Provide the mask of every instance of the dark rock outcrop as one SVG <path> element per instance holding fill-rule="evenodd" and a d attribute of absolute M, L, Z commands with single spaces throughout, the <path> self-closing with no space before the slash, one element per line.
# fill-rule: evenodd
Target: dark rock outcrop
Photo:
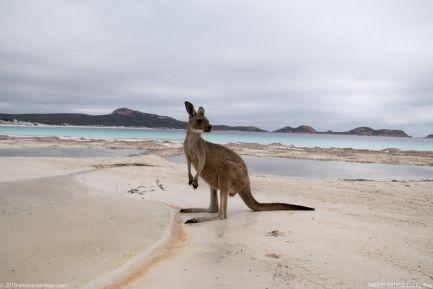
<path fill-rule="evenodd" d="M 380 129 L 376 130 L 369 127 L 359 127 L 346 132 L 336 132 L 329 130 L 324 132 L 317 131 L 310 126 L 302 125 L 296 128 L 293 128 L 289 126 L 275 131 L 275 132 L 294 133 L 322 134 L 327 134 L 350 135 L 355 135 L 374 136 L 378 136 L 401 137 L 411 137 L 401 130 Z"/>
<path fill-rule="evenodd" d="M 304 133 L 313 134 L 317 133 L 317 131 L 311 127 L 306 125 L 302 125 L 300 126 L 295 128 L 288 126 L 275 131 L 275 132 L 294 133 Z"/>
<path fill-rule="evenodd" d="M 212 129 L 224 131 L 234 130 L 237 131 L 241 131 L 260 132 L 266 132 L 266 130 L 261 129 L 257 127 L 251 126 L 236 126 L 218 125 L 212 125 Z"/>
<path fill-rule="evenodd" d="M 359 127 L 354 129 L 344 133 L 344 134 L 353 135 L 357 135 L 378 136 L 383 136 L 402 137 L 410 137 L 404 131 L 400 130 L 381 129 L 377 130 L 373 129 L 369 127 Z"/>

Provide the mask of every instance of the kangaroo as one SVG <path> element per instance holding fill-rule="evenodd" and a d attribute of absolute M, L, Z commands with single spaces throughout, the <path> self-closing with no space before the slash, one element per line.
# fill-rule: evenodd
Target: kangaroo
<path fill-rule="evenodd" d="M 207 221 L 227 219 L 227 206 L 228 196 L 234 196 L 238 194 L 249 208 L 254 211 L 287 210 L 315 210 L 313 208 L 297 205 L 281 203 L 259 203 L 253 196 L 251 192 L 249 177 L 246 164 L 238 154 L 229 148 L 203 140 L 200 134 L 211 132 L 211 127 L 209 121 L 205 116 L 205 111 L 202 106 L 196 111 L 192 103 L 186 101 L 185 106 L 189 116 L 188 126 L 184 143 L 184 151 L 186 156 L 188 171 L 189 185 L 192 185 L 193 189 L 197 189 L 199 175 L 210 187 L 210 204 L 209 208 L 191 208 L 181 209 L 181 213 L 196 213 L 200 212 L 217 213 L 215 216 L 202 217 L 198 217 L 187 220 L 185 223 L 197 223 Z M 194 167 L 196 172 L 194 178 L 191 172 L 191 163 Z M 218 207 L 218 202 L 217 191 L 220 190 L 220 197 L 221 203 Z"/>

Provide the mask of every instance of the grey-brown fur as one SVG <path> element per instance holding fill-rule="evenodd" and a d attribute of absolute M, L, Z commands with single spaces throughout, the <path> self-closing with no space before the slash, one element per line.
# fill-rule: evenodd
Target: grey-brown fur
<path fill-rule="evenodd" d="M 248 207 L 255 211 L 284 210 L 314 210 L 313 208 L 296 205 L 281 203 L 261 203 L 256 201 L 251 193 L 250 185 L 247 167 L 245 163 L 239 155 L 232 150 L 221 145 L 205 141 L 201 137 L 201 133 L 211 131 L 211 127 L 208 120 L 205 116 L 205 110 L 201 107 L 196 111 L 194 107 L 190 102 L 186 101 L 185 106 L 189 116 L 189 122 L 184 143 L 184 147 L 188 168 L 189 185 L 192 185 L 195 190 L 198 186 L 198 177 L 200 176 L 210 187 L 211 195 L 209 208 L 194 208 L 182 209 L 181 212 L 190 213 L 202 212 L 217 213 L 215 216 L 205 217 L 197 217 L 189 220 L 185 223 L 194 223 L 227 218 L 227 207 L 228 195 L 233 196 L 238 193 Z M 218 207 L 217 190 L 220 190 L 220 197 L 221 203 Z M 197 172 L 194 177 L 191 172 L 191 163 Z"/>

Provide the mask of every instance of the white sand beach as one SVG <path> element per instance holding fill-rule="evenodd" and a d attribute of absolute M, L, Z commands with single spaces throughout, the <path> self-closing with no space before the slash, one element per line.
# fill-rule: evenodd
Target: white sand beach
<path fill-rule="evenodd" d="M 171 210 L 157 202 L 149 201 L 139 202 L 133 197 L 112 191 L 108 194 L 77 182 L 74 178 L 82 172 L 88 172 L 89 168 L 84 167 L 81 160 L 64 159 L 20 158 L 1 158 L 0 163 L 3 170 L 0 185 L 1 238 L 0 254 L 2 258 L 0 269 L 1 282 L 5 283 L 10 282 L 22 284 L 53 283 L 66 283 L 71 288 L 76 288 L 115 268 L 169 237 L 174 216 Z"/>
<path fill-rule="evenodd" d="M 187 185 L 186 166 L 168 161 L 161 156 L 179 149 L 171 143 L 150 142 L 148 147 L 141 143 L 140 148 L 148 148 L 151 154 L 129 157 L 107 158 L 36 158 L 0 157 L 2 171 L 0 179 L 1 233 L 3 237 L 0 241 L 0 282 L 35 283 L 68 283 L 70 288 L 343 288 L 370 288 L 380 282 L 400 283 L 409 285 L 425 283 L 424 287 L 433 285 L 433 184 L 432 180 L 402 181 L 342 180 L 264 176 L 251 176 L 253 194 L 262 202 L 279 201 L 315 207 L 315 212 L 251 212 L 237 196 L 229 199 L 227 220 L 188 225 L 182 224 L 194 214 L 178 215 L 179 207 L 207 207 L 209 203 L 209 189 L 201 179 L 197 192 Z M 63 141 L 56 142 L 39 140 L 37 146 L 66 146 Z M 4 147 L 20 147 L 8 140 L 0 144 Z"/>

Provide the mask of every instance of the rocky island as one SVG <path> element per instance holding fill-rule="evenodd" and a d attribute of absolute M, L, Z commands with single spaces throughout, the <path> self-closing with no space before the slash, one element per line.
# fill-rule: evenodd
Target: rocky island
<path fill-rule="evenodd" d="M 336 132 L 329 130 L 325 132 L 316 131 L 315 129 L 310 126 L 304 125 L 294 128 L 289 126 L 276 130 L 275 132 L 290 133 L 294 133 L 317 134 L 327 134 L 348 135 L 352 135 L 375 136 L 379 136 L 402 137 L 411 137 L 401 130 L 381 129 L 376 130 L 369 127 L 360 127 L 344 132 Z"/>
<path fill-rule="evenodd" d="M 376 130 L 369 127 L 359 127 L 354 129 L 347 132 L 343 132 L 342 134 L 355 135 L 376 136 L 383 136 L 402 137 L 411 137 L 405 133 L 405 132 L 401 130 L 381 129 Z"/>
<path fill-rule="evenodd" d="M 309 126 L 305 125 L 301 125 L 301 126 L 294 128 L 289 126 L 279 129 L 273 132 L 291 133 L 305 133 L 314 134 L 318 133 L 316 130 Z"/>

